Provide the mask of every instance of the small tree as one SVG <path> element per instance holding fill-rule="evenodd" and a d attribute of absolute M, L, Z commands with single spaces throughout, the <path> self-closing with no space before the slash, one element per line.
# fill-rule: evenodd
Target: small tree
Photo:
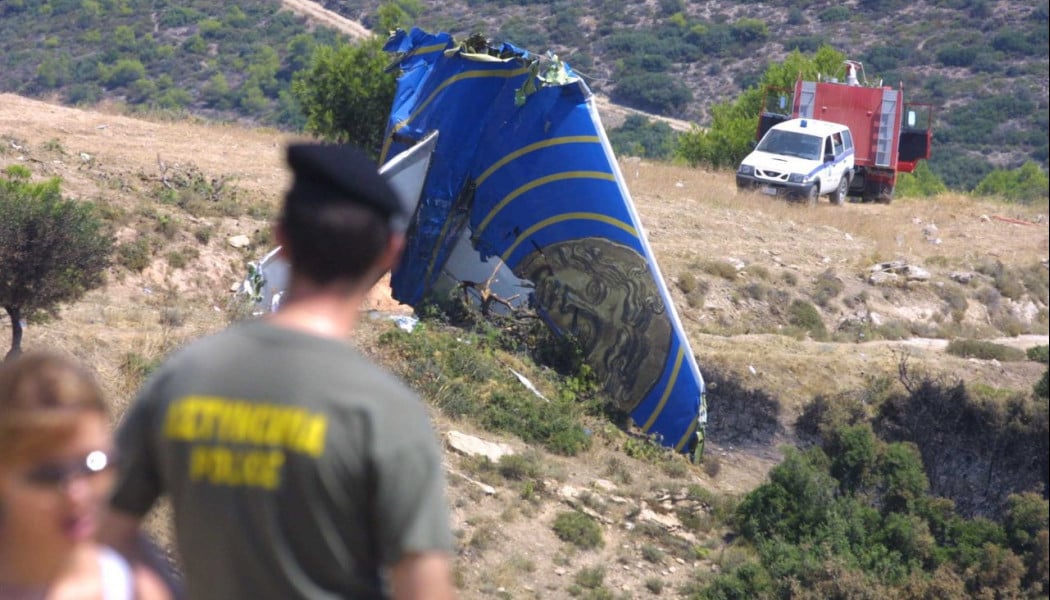
<path fill-rule="evenodd" d="M 29 182 L 30 171 L 24 167 L 15 165 L 7 168 L 0 179 L 0 303 L 10 318 L 12 334 L 11 346 L 6 358 L 20 354 L 24 320 L 44 315 L 53 315 L 60 303 L 75 301 L 104 282 L 104 271 L 109 264 L 114 242 L 98 217 L 92 204 L 65 199 L 61 196 L 59 179 L 55 178 L 39 183 Z"/>
<path fill-rule="evenodd" d="M 396 76 L 386 70 L 389 60 L 382 50 L 382 42 L 377 36 L 355 45 L 319 46 L 314 52 L 309 69 L 296 73 L 292 83 L 292 92 L 306 116 L 306 130 L 331 141 L 355 143 L 376 156 L 381 146 L 396 87 Z"/>
<path fill-rule="evenodd" d="M 1000 196 L 1006 199 L 1023 203 L 1030 203 L 1042 198 L 1047 198 L 1050 187 L 1050 180 L 1047 175 L 1038 164 L 1033 161 L 1029 161 L 1014 170 L 995 170 L 988 174 L 976 187 L 975 193 L 984 196 Z"/>
<path fill-rule="evenodd" d="M 633 114 L 628 116 L 620 127 L 612 129 L 607 132 L 611 144 L 618 155 L 628 155 L 646 158 L 668 159 L 673 153 L 676 140 L 675 133 L 667 123 L 651 121 L 643 116 Z"/>
<path fill-rule="evenodd" d="M 897 197 L 930 197 L 947 191 L 947 187 L 938 175 L 932 171 L 926 161 L 921 161 L 912 173 L 901 173 L 898 178 L 896 191 Z"/>

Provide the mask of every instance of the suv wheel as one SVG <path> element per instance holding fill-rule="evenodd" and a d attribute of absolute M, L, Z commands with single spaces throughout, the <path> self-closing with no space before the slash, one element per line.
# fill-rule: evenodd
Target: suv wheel
<path fill-rule="evenodd" d="M 811 205 L 816 203 L 818 199 L 819 195 L 819 182 L 815 182 L 806 192 L 806 203 Z"/>
<path fill-rule="evenodd" d="M 830 196 L 831 202 L 836 205 L 841 205 L 844 203 L 847 196 L 849 183 L 847 177 L 843 176 L 835 190 Z"/>

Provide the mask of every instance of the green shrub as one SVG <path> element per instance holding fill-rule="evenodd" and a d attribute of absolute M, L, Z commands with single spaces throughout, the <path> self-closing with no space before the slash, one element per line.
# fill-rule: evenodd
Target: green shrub
<path fill-rule="evenodd" d="M 194 232 L 194 236 L 197 241 L 203 245 L 207 245 L 210 241 L 211 238 L 214 233 L 214 228 L 209 225 L 204 225 L 197 228 Z"/>
<path fill-rule="evenodd" d="M 762 301 L 766 299 L 770 291 L 770 287 L 760 282 L 753 282 L 748 284 L 744 287 L 744 291 L 748 297 L 758 301 Z"/>
<path fill-rule="evenodd" d="M 828 269 L 818 276 L 813 294 L 813 299 L 816 304 L 823 307 L 827 306 L 830 300 L 838 296 L 844 290 L 844 283 L 837 275 L 833 269 Z"/>
<path fill-rule="evenodd" d="M 662 159 L 669 159 L 673 153 L 676 143 L 676 135 L 668 124 L 660 121 L 654 122 L 642 116 L 632 114 L 627 117 L 621 126 L 608 131 L 608 136 L 615 153 L 620 156 L 637 156 L 645 158 Z"/>
<path fill-rule="evenodd" d="M 839 6 L 834 6 L 821 11 L 818 15 L 819 20 L 826 23 L 848 21 L 853 13 L 853 9 L 841 5 Z"/>
<path fill-rule="evenodd" d="M 687 305 L 691 308 L 698 309 L 703 307 L 705 303 L 706 294 L 698 293 L 693 292 L 687 296 Z"/>
<path fill-rule="evenodd" d="M 931 169 L 926 161 L 921 161 L 912 173 L 900 173 L 895 192 L 898 197 L 930 197 L 947 191 L 947 187 L 944 183 Z"/>
<path fill-rule="evenodd" d="M 596 589 L 601 587 L 604 582 L 605 572 L 604 568 L 599 566 L 580 569 L 577 573 L 574 579 L 576 584 L 586 589 Z"/>
<path fill-rule="evenodd" d="M 709 284 L 705 281 L 696 277 L 690 273 L 685 273 L 680 279 L 679 286 L 686 294 L 686 302 L 690 308 L 703 308 L 706 296 L 709 290 Z M 684 290 L 686 286 L 690 289 L 688 291 Z M 683 288 L 683 281 L 685 285 Z"/>
<path fill-rule="evenodd" d="M 664 553 L 657 547 L 651 544 L 644 544 L 641 549 L 641 554 L 643 559 L 650 563 L 657 564 L 663 563 Z"/>
<path fill-rule="evenodd" d="M 556 535 L 562 540 L 583 549 L 590 549 L 602 546 L 604 542 L 600 525 L 593 519 L 584 513 L 577 511 L 566 511 L 558 514 L 554 520 L 553 529 Z"/>
<path fill-rule="evenodd" d="M 677 479 L 684 478 L 688 473 L 688 465 L 685 459 L 675 456 L 668 456 L 661 466 L 663 472 L 669 477 Z"/>
<path fill-rule="evenodd" d="M 117 263 L 134 272 L 140 272 L 150 265 L 152 255 L 151 246 L 148 239 L 141 237 L 133 241 L 124 243 L 117 247 Z"/>
<path fill-rule="evenodd" d="M 765 266 L 757 264 L 751 264 L 746 269 L 746 273 L 750 276 L 766 281 L 769 280 L 771 275 L 769 270 Z"/>
<path fill-rule="evenodd" d="M 1041 298 L 1046 299 L 1050 293 L 1050 271 L 1041 264 L 1037 263 L 1020 270 L 1020 279 L 1031 297 L 1035 299 Z"/>
<path fill-rule="evenodd" d="M 797 299 L 791 303 L 788 309 L 788 319 L 789 323 L 806 331 L 816 340 L 823 340 L 827 339 L 827 331 L 819 312 L 812 304 L 804 300 Z"/>
<path fill-rule="evenodd" d="M 1039 362 L 1046 364 L 1050 363 L 1050 346 L 1045 345 L 1028 348 L 1026 352 L 1026 355 L 1029 360 Z"/>
<path fill-rule="evenodd" d="M 663 590 L 665 585 L 663 580 L 658 577 L 652 576 L 654 577 L 648 577 L 645 581 L 645 586 L 648 591 L 655 595 L 660 595 Z"/>
<path fill-rule="evenodd" d="M 512 432 L 526 442 L 541 442 L 549 450 L 556 453 L 571 456 L 589 447 L 590 439 L 576 422 L 571 412 L 559 414 L 540 402 L 528 392 L 519 393 L 497 392 L 491 396 L 480 414 L 481 424 L 489 429 Z"/>
<path fill-rule="evenodd" d="M 876 431 L 893 439 L 914 443 L 918 446 L 931 473 L 932 494 L 953 500 L 957 512 L 962 515 L 994 514 L 1004 505 L 1007 495 L 1044 486 L 1047 461 L 1047 417 L 1046 404 L 1020 392 L 977 389 L 973 393 L 962 383 L 949 384 L 913 376 L 908 381 L 909 394 L 893 394 L 880 404 L 874 426 Z M 995 472 L 991 480 L 987 474 Z"/>
<path fill-rule="evenodd" d="M 177 307 L 165 307 L 160 311 L 159 323 L 164 326 L 169 327 L 180 327 L 186 323 L 186 313 Z"/>
<path fill-rule="evenodd" d="M 678 79 L 666 73 L 628 72 L 621 74 L 612 93 L 612 98 L 618 102 L 657 114 L 671 114 L 676 112 L 693 99 L 692 92 Z"/>
<path fill-rule="evenodd" d="M 613 456 L 608 459 L 604 472 L 605 476 L 610 477 L 619 484 L 630 484 L 633 480 L 632 470 L 618 457 Z"/>
<path fill-rule="evenodd" d="M 1050 370 L 1046 370 L 1043 374 L 1039 381 L 1033 386 L 1033 392 L 1037 398 L 1045 399 L 1050 398 Z"/>
<path fill-rule="evenodd" d="M 187 266 L 190 260 L 189 253 L 178 250 L 171 250 L 166 255 L 166 261 L 173 269 L 181 269 Z"/>
<path fill-rule="evenodd" d="M 759 562 L 748 562 L 730 569 L 726 569 L 711 579 L 699 577 L 683 586 L 681 590 L 683 597 L 693 600 L 742 600 L 746 599 L 765 600 L 779 597 L 774 594 L 775 584 L 767 569 Z M 821 597 L 815 594 L 813 598 Z"/>
<path fill-rule="evenodd" d="M 66 155 L 67 153 L 63 146 L 58 138 L 52 138 L 42 144 L 43 149 L 49 152 L 56 153 L 62 155 Z"/>
<path fill-rule="evenodd" d="M 841 488 L 850 493 L 856 493 L 866 489 L 874 478 L 879 450 L 879 443 L 868 423 L 837 428 L 828 432 L 824 437 L 823 449 L 831 460 L 829 471 L 832 476 L 839 480 Z"/>
<path fill-rule="evenodd" d="M 818 395 L 805 405 L 795 424 L 796 431 L 802 439 L 810 443 L 823 441 L 831 432 L 842 428 L 854 426 L 867 421 L 867 412 L 862 398 L 858 394 L 850 393 L 842 393 L 832 396 Z"/>
<path fill-rule="evenodd" d="M 380 335 L 380 342 L 396 355 L 395 368 L 430 401 L 451 418 L 471 418 L 489 430 L 509 432 L 528 442 L 541 444 L 550 451 L 571 456 L 590 446 L 590 438 L 584 430 L 579 418 L 588 406 L 576 399 L 589 393 L 588 384 L 571 377 L 564 379 L 574 388 L 562 390 L 548 401 L 542 400 L 523 387 L 517 379 L 501 362 L 503 339 L 495 328 L 484 335 L 454 327 L 430 326 L 427 321 L 410 333 L 394 328 Z"/>
<path fill-rule="evenodd" d="M 1011 362 L 1025 360 L 1025 353 L 1018 349 L 982 340 L 963 339 L 965 340 L 951 340 L 945 350 L 950 354 L 966 358 L 975 358 L 983 360 L 997 360 L 1001 362 Z"/>
<path fill-rule="evenodd" d="M 1012 269 L 1003 268 L 995 278 L 995 287 L 1002 295 L 1013 300 L 1019 300 L 1024 296 L 1026 289 L 1019 274 Z"/>
<path fill-rule="evenodd" d="M 1005 267 L 1001 261 L 990 257 L 985 257 L 975 265 L 974 270 L 984 275 L 994 278 L 999 274 L 1000 274 Z"/>
<path fill-rule="evenodd" d="M 1047 199 L 1050 186 L 1050 181 L 1047 174 L 1039 164 L 1033 161 L 1028 161 L 1019 168 L 1011 170 L 1005 170 L 997 169 L 988 174 L 976 187 L 974 191 L 979 195 L 988 196 L 997 196 L 1010 200 L 1022 203 L 1031 203 L 1039 199 Z"/>
<path fill-rule="evenodd" d="M 697 289 L 698 281 L 695 275 L 691 272 L 686 271 L 680 275 L 677 284 L 680 290 L 686 294 L 688 294 Z"/>
<path fill-rule="evenodd" d="M 1040 494 L 1031 492 L 1008 496 L 1008 509 L 1004 523 L 1005 528 L 1013 550 L 1019 554 L 1038 549 L 1041 532 L 1045 531 L 1050 525 L 1050 506 Z"/>
<path fill-rule="evenodd" d="M 961 322 L 969 305 L 968 300 L 964 291 L 960 286 L 953 284 L 945 284 L 934 288 L 937 294 L 947 305 L 954 321 Z"/>
<path fill-rule="evenodd" d="M 629 457 L 656 464 L 667 454 L 667 449 L 658 442 L 654 437 L 644 436 L 630 436 L 625 439 L 623 449 L 624 453 Z"/>
<path fill-rule="evenodd" d="M 123 355 L 120 365 L 120 369 L 128 381 L 129 386 L 133 389 L 135 388 L 158 367 L 161 361 L 161 357 L 148 358 L 136 352 L 128 352 Z"/>
<path fill-rule="evenodd" d="M 712 515 L 703 510 L 692 511 L 683 507 L 675 510 L 677 517 L 684 528 L 689 531 L 697 533 L 705 533 L 709 531 L 716 525 L 716 521 Z"/>
<path fill-rule="evenodd" d="M 876 339 L 893 340 L 899 340 L 911 338 L 911 331 L 907 323 L 897 320 L 892 320 L 884 323 L 876 327 L 872 330 L 872 337 Z"/>
<path fill-rule="evenodd" d="M 498 470 L 505 479 L 516 480 L 534 479 L 540 476 L 542 466 L 538 454 L 534 452 L 528 452 L 521 454 L 507 454 L 500 458 L 498 465 Z"/>
<path fill-rule="evenodd" d="M 992 324 L 997 329 L 1007 336 L 1015 337 L 1027 332 L 1026 326 L 1017 316 L 1010 312 L 1002 311 L 1000 313 L 993 316 Z"/>
<path fill-rule="evenodd" d="M 477 522 L 474 530 L 468 543 L 469 547 L 479 553 L 491 548 L 493 544 L 498 538 L 498 533 L 494 524 L 486 521 Z"/>
<path fill-rule="evenodd" d="M 178 220 L 169 214 L 161 214 L 156 219 L 156 223 L 152 229 L 165 237 L 165 239 L 170 240 L 178 233 Z"/>
<path fill-rule="evenodd" d="M 977 271 L 992 278 L 994 282 L 995 289 L 1003 296 L 1016 300 L 1022 299 L 1027 289 L 1031 291 L 1035 297 L 1045 297 L 1048 279 L 1046 269 L 1041 267 L 1041 265 L 1019 272 L 1004 265 L 1001 261 L 988 259 L 975 266 Z"/>
<path fill-rule="evenodd" d="M 710 453 L 706 453 L 702 460 L 702 467 L 705 473 L 712 479 L 718 478 L 721 468 L 721 462 L 717 455 Z"/>
<path fill-rule="evenodd" d="M 699 266 L 704 272 L 729 280 L 735 280 L 738 276 L 738 272 L 735 266 L 726 261 L 715 260 L 701 262 Z"/>

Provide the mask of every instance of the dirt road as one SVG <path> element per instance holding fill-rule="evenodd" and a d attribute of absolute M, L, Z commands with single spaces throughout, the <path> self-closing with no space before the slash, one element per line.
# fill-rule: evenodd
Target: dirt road
<path fill-rule="evenodd" d="M 632 115 L 639 115 L 648 119 L 666 123 L 676 132 L 688 132 L 697 124 L 687 121 L 653 114 L 613 103 L 608 97 L 598 94 L 594 94 L 594 101 L 602 120 L 604 128 L 612 128 L 620 126 L 626 117 Z"/>
<path fill-rule="evenodd" d="M 985 341 L 1003 346 L 1022 350 L 1026 350 L 1031 347 L 1050 344 L 1050 337 L 1043 335 L 1020 335 L 1015 337 L 1007 337 L 990 339 Z M 866 343 L 872 345 L 878 344 L 915 347 L 930 350 L 945 350 L 950 342 L 946 339 L 926 338 L 911 338 L 893 341 L 881 340 Z"/>
<path fill-rule="evenodd" d="M 326 9 L 316 2 L 309 0 L 282 0 L 285 7 L 318 23 L 333 28 L 346 34 L 355 40 L 363 39 L 376 34 L 368 29 L 358 22 L 344 17 L 332 11 Z"/>

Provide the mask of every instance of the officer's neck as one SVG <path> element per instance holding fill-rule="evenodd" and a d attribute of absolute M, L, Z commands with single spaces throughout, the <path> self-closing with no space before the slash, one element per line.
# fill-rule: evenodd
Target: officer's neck
<path fill-rule="evenodd" d="M 352 333 L 359 319 L 361 306 L 367 290 L 344 286 L 329 286 L 325 287 L 293 284 L 282 300 L 278 311 L 267 317 L 270 322 L 279 326 L 323 337 L 345 339 Z"/>

